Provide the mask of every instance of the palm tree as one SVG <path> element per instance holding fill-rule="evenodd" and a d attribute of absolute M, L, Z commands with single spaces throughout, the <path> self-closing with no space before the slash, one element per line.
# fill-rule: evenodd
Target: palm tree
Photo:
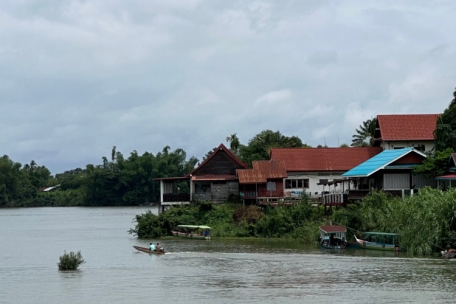
<path fill-rule="evenodd" d="M 365 121 L 359 126 L 359 129 L 356 129 L 356 134 L 352 136 L 352 142 L 351 146 L 358 147 L 368 147 L 373 146 L 375 138 L 375 131 L 377 123 L 377 118 L 373 118 Z"/>
<path fill-rule="evenodd" d="M 230 149 L 233 153 L 237 155 L 240 144 L 239 138 L 237 137 L 236 133 L 229 135 L 228 137 L 227 135 L 226 140 L 229 144 L 230 142 Z"/>

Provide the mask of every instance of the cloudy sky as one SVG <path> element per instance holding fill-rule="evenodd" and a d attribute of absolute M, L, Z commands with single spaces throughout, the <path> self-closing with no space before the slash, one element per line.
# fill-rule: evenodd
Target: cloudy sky
<path fill-rule="evenodd" d="M 53 174 L 92 164 L 101 164 L 102 155 L 109 157 L 113 146 L 127 157 L 132 151 L 158 153 L 168 144 L 172 150 L 179 148 L 200 159 L 212 148 L 224 142 L 228 135 L 236 133 L 243 144 L 262 131 L 268 129 L 290 136 L 299 136 L 306 144 L 336 146 L 351 142 L 351 137 L 362 122 L 379 114 L 424 113 L 441 113 L 450 103 L 456 83 L 456 1 L 413 0 L 409 1 L 325 1 L 165 0 L 1 0 L 0 5 L 0 154 L 23 164 L 32 160 L 50 169 Z"/>

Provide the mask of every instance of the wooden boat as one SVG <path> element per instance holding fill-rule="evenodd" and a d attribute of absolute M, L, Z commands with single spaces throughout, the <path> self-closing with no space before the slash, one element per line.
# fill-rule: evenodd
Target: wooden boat
<path fill-rule="evenodd" d="M 153 251 L 148 248 L 144 247 L 137 246 L 133 246 L 136 250 L 151 254 L 160 255 L 165 254 L 165 252 L 163 251 Z"/>
<path fill-rule="evenodd" d="M 456 249 L 448 249 L 450 250 L 441 251 L 441 253 L 442 257 L 447 258 L 456 258 Z"/>
<path fill-rule="evenodd" d="M 319 242 L 321 247 L 328 249 L 342 249 L 346 248 L 347 244 L 346 237 L 346 227 L 340 226 L 331 225 L 329 226 L 320 226 L 320 233 Z"/>
<path fill-rule="evenodd" d="M 178 225 L 176 229 L 172 231 L 173 235 L 175 236 L 187 238 L 201 239 L 210 240 L 212 235 L 212 228 L 208 226 L 204 225 Z"/>
<path fill-rule="evenodd" d="M 401 251 L 397 241 L 399 235 L 394 233 L 374 232 L 364 232 L 365 238 L 363 239 L 359 239 L 355 236 L 356 241 L 360 244 L 360 248 L 363 249 L 381 250 L 390 251 Z"/>

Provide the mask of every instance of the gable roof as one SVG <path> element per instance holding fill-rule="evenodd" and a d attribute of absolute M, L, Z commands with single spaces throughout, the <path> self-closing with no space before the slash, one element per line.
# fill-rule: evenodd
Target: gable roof
<path fill-rule="evenodd" d="M 223 151 L 227 154 L 229 158 L 235 162 L 239 167 L 240 168 L 247 168 L 247 165 L 244 163 L 234 154 L 225 146 L 221 143 L 206 159 L 193 170 L 188 174 L 185 176 L 189 176 L 192 175 L 203 167 L 216 155 L 222 151 Z"/>
<path fill-rule="evenodd" d="M 437 119 L 441 114 L 406 114 L 404 115 L 377 115 L 378 126 L 380 130 L 380 140 L 387 141 L 412 140 L 434 140 L 434 131 L 436 127 Z"/>
<path fill-rule="evenodd" d="M 238 175 L 239 181 L 240 184 L 255 183 L 266 183 L 268 179 L 286 178 L 287 174 L 283 160 L 264 160 L 262 161 L 253 161 L 252 164 L 253 169 L 240 169 L 236 170 Z"/>
<path fill-rule="evenodd" d="M 403 149 L 386 150 L 369 159 L 361 164 L 346 172 L 341 176 L 346 177 L 367 177 L 391 164 L 405 156 L 410 153 L 416 153 L 426 159 L 426 155 L 412 148 L 401 148 Z"/>
<path fill-rule="evenodd" d="M 270 154 L 271 160 L 282 160 L 284 161 L 287 172 L 295 172 L 310 171 L 314 172 L 323 171 L 345 171 L 349 170 L 372 157 L 378 154 L 383 150 L 379 147 L 353 147 L 351 148 L 272 148 Z"/>

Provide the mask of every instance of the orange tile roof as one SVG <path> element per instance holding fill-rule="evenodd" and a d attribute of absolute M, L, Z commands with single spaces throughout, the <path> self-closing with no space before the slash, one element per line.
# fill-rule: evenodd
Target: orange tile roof
<path fill-rule="evenodd" d="M 287 177 L 287 173 L 285 168 L 285 164 L 283 160 L 265 160 L 263 161 L 253 161 L 252 164 L 253 169 L 246 169 L 242 170 L 238 169 L 237 172 L 239 180 L 239 183 L 243 184 L 252 183 L 266 183 L 268 179 L 272 179 L 283 178 Z"/>
<path fill-rule="evenodd" d="M 381 140 L 386 141 L 413 140 L 434 140 L 434 135 L 433 133 L 436 127 L 436 122 L 440 114 L 406 114 L 404 115 L 377 115 L 378 125 L 380 129 Z"/>
<path fill-rule="evenodd" d="M 353 168 L 381 152 L 383 150 L 379 147 L 354 147 L 350 148 L 271 148 L 271 160 L 282 160 L 284 161 L 287 172 L 296 172 L 309 171 L 313 172 L 336 171 L 347 171 Z"/>

